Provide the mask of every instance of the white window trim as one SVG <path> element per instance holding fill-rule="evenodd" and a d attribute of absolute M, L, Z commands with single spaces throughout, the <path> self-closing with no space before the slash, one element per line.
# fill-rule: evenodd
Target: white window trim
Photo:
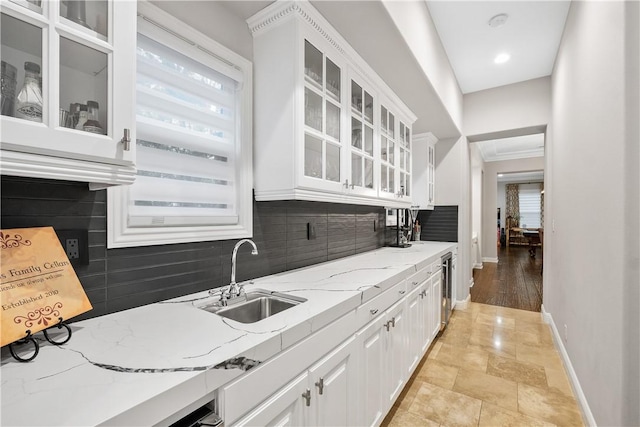
<path fill-rule="evenodd" d="M 240 112 L 242 118 L 238 126 L 241 144 L 236 147 L 239 165 L 236 169 L 236 180 L 238 191 L 238 224 L 230 225 L 199 226 L 147 227 L 129 227 L 127 219 L 128 214 L 129 186 L 110 187 L 107 191 L 107 248 L 115 248 L 234 239 L 252 237 L 253 228 L 253 211 L 252 120 L 252 63 L 239 55 L 156 7 L 144 1 L 138 1 L 138 15 L 146 17 L 158 24 L 201 46 L 214 55 L 222 62 L 233 68 L 234 73 L 241 73 L 243 82 Z M 132 132 L 132 140 L 135 141 L 135 128 Z M 199 49 L 196 45 L 192 49 Z"/>

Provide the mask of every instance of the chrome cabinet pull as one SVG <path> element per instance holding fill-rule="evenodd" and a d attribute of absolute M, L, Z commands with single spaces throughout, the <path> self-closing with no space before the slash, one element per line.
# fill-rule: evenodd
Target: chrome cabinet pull
<path fill-rule="evenodd" d="M 379 310 L 377 309 L 371 309 L 370 312 L 371 315 L 373 315 L 377 314 Z"/>
<path fill-rule="evenodd" d="M 310 389 L 307 389 L 302 395 L 303 399 L 305 399 L 307 408 L 310 404 L 311 394 Z"/>
<path fill-rule="evenodd" d="M 315 383 L 319 390 L 319 395 L 323 395 L 324 384 L 324 380 L 323 377 L 320 377 L 318 382 Z"/>
<path fill-rule="evenodd" d="M 123 147 L 124 151 L 130 151 L 130 146 L 131 140 L 130 133 L 130 129 L 126 128 L 125 127 L 123 137 L 120 142 L 123 143 Z"/>
<path fill-rule="evenodd" d="M 401 295 L 405 294 L 407 292 L 404 290 L 400 290 L 399 293 Z"/>
<path fill-rule="evenodd" d="M 419 283 L 416 281 L 415 281 L 411 283 L 413 284 L 411 285 L 415 286 Z"/>
<path fill-rule="evenodd" d="M 390 330 L 390 321 L 386 322 L 383 326 L 386 328 L 387 332 Z"/>
<path fill-rule="evenodd" d="M 395 322 L 396 324 L 395 319 L 395 317 L 392 317 L 391 322 L 390 320 L 392 327 L 395 327 Z"/>

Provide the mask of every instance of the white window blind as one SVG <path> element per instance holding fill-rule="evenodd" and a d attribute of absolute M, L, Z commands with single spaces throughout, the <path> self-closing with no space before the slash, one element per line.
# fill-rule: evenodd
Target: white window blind
<path fill-rule="evenodd" d="M 136 111 L 138 176 L 130 191 L 129 225 L 136 226 L 236 224 L 238 220 L 237 206 L 235 194 L 236 88 L 239 83 L 213 69 L 139 33 L 137 41 L 137 107 Z"/>
<path fill-rule="evenodd" d="M 137 174 L 135 182 L 129 186 L 117 186 L 108 189 L 107 209 L 108 248 L 243 238 L 252 236 L 252 66 L 249 61 L 147 2 L 138 2 L 138 29 L 136 59 L 136 122 L 134 131 Z"/>
<path fill-rule="evenodd" d="M 519 184 L 519 199 L 520 221 L 521 228 L 540 228 L 541 210 L 541 195 L 540 184 Z"/>

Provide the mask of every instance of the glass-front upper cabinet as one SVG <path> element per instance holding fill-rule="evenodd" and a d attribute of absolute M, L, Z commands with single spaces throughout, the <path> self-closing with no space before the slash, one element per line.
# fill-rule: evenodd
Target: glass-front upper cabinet
<path fill-rule="evenodd" d="M 353 79 L 350 79 L 350 89 L 351 93 L 350 102 L 351 137 L 350 150 L 350 176 L 346 183 L 349 190 L 362 193 L 375 192 L 374 175 L 374 99 L 371 89 L 367 89 L 360 83 Z"/>
<path fill-rule="evenodd" d="M 106 184 L 131 183 L 134 175 L 135 144 L 130 143 L 134 136 L 135 48 L 136 2 L 108 0 L 68 0 L 54 1 L 26 0 L 6 0 L 1 5 L 1 65 L 2 77 L 1 108 L 3 157 L 10 156 L 3 164 L 3 174 L 17 174 L 12 168 L 15 162 L 51 164 L 40 170 L 25 168 L 22 176 L 49 177 Z M 69 159 L 69 163 L 61 162 L 60 158 Z"/>
<path fill-rule="evenodd" d="M 399 121 L 398 144 L 399 168 L 398 166 L 399 176 L 399 181 L 398 198 L 404 198 L 411 199 L 411 170 L 412 161 L 411 163 L 411 129 L 401 121 Z"/>
<path fill-rule="evenodd" d="M 395 115 L 389 111 L 385 105 L 381 105 L 380 112 L 381 123 L 380 124 L 380 138 L 381 142 L 380 147 L 380 173 L 380 193 L 381 197 L 390 198 L 395 197 L 397 190 L 396 175 L 397 155 L 396 157 L 397 146 L 395 126 Z"/>
<path fill-rule="evenodd" d="M 343 179 L 341 167 L 342 158 L 342 127 L 341 123 L 343 94 L 342 86 L 342 68 L 309 41 L 305 39 L 304 46 L 304 176 L 319 180 L 310 185 L 319 186 L 338 187 Z"/>
<path fill-rule="evenodd" d="M 380 155 L 381 159 L 380 166 L 381 177 L 380 192 L 380 197 L 392 199 L 400 201 L 411 201 L 411 196 L 412 192 L 411 185 L 411 167 L 412 163 L 411 158 L 411 130 L 409 126 L 388 108 L 383 104 L 381 107 L 381 136 Z"/>

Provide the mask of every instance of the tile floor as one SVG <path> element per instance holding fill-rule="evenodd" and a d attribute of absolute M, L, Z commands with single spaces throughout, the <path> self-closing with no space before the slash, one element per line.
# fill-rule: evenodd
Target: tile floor
<path fill-rule="evenodd" d="M 543 322 L 539 313 L 471 302 L 467 310 L 454 310 L 450 323 L 442 335 L 438 337 L 383 422 L 383 426 L 558 426 L 584 426 L 583 421 L 560 357 L 554 346 L 549 326 Z"/>

